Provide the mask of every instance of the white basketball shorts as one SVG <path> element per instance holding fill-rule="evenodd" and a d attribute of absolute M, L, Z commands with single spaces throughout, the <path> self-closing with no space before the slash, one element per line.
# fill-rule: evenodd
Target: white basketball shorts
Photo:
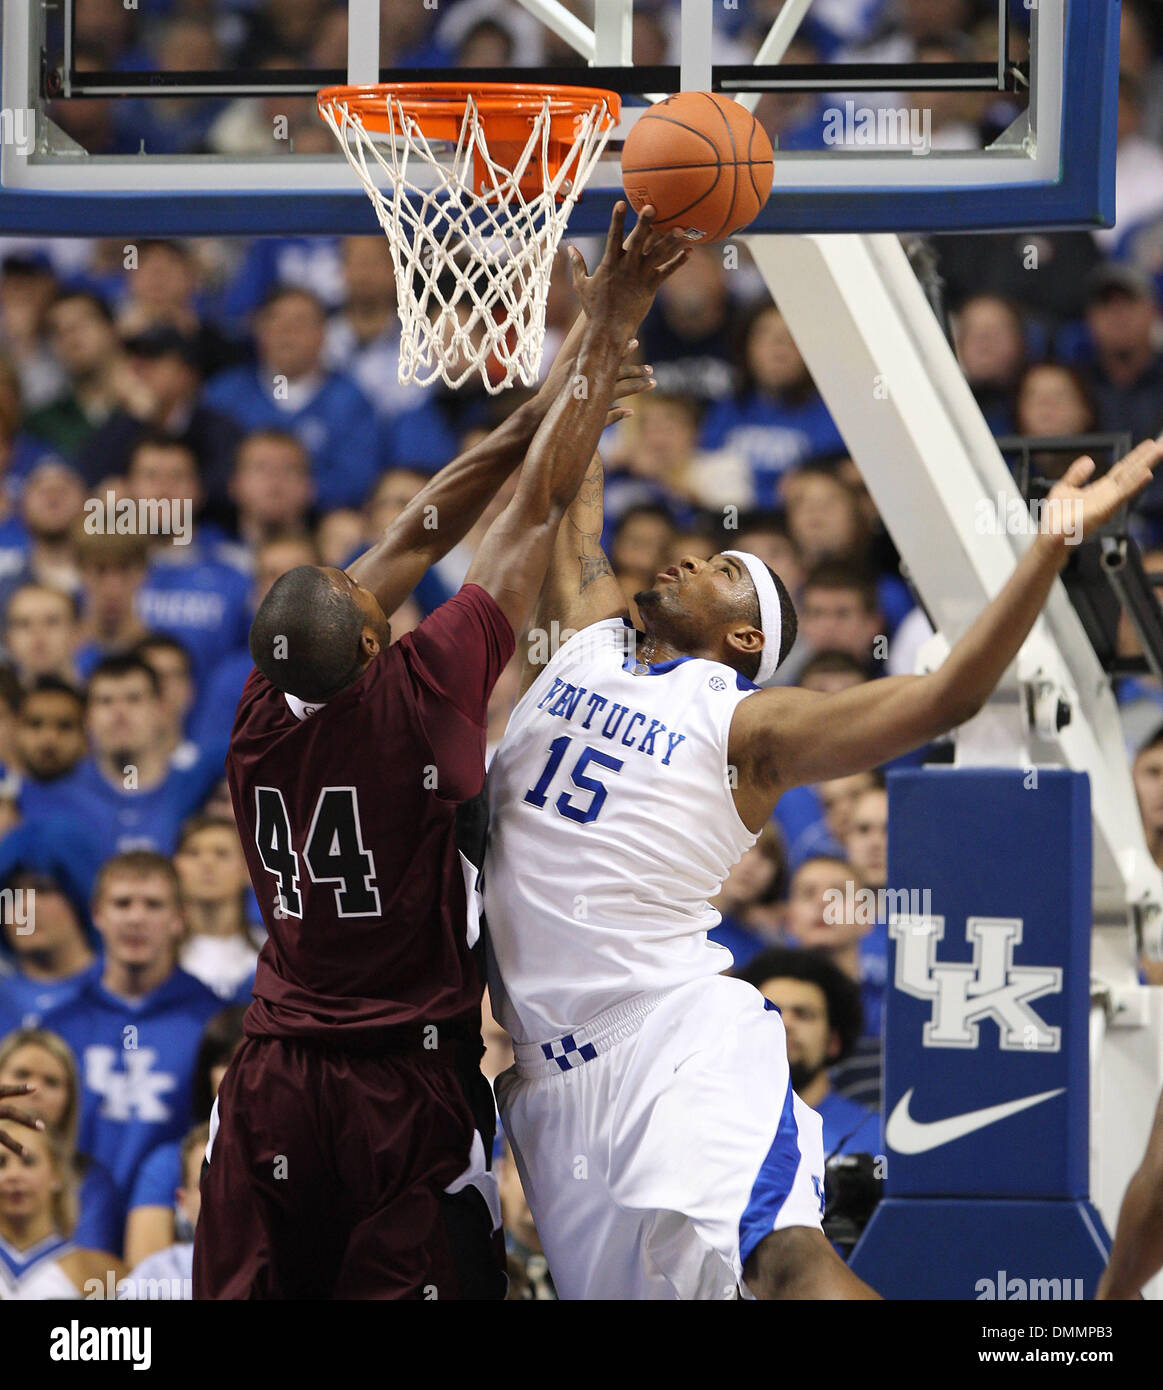
<path fill-rule="evenodd" d="M 821 1227 L 824 1165 L 820 1117 L 792 1093 L 782 1018 L 750 984 L 715 975 L 612 1009 L 571 1034 L 542 1043 L 517 1045 L 516 1063 L 495 1081 L 500 1111 L 557 1290 L 566 1299 L 719 1299 L 736 1297 L 746 1259 L 767 1233 L 789 1227 Z"/>

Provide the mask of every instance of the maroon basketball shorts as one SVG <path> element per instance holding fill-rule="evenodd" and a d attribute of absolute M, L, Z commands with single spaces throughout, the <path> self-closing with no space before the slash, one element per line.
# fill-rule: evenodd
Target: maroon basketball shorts
<path fill-rule="evenodd" d="M 195 1299 L 490 1299 L 505 1297 L 503 1247 L 495 1185 L 486 1168 L 492 1140 L 491 1095 L 474 1065 L 470 1073 L 424 1052 L 354 1055 L 279 1038 L 247 1039 L 223 1079 L 217 1100 L 218 1125 L 202 1180 L 202 1202 L 195 1243 L 194 1295 Z"/>

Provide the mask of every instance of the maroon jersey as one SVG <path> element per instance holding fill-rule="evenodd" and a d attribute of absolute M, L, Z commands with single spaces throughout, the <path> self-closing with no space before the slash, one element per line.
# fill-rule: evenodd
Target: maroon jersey
<path fill-rule="evenodd" d="M 248 678 L 239 704 L 227 761 L 228 780 L 248 866 L 269 936 L 261 951 L 245 1030 L 248 1035 L 371 1044 L 388 1029 L 477 1017 L 482 987 L 469 949 L 465 881 L 455 837 L 457 806 L 483 788 L 487 699 L 515 647 L 514 633 L 498 605 L 483 589 L 470 584 L 440 607 L 415 630 L 377 656 L 355 682 L 332 700 L 304 715 L 256 670 Z"/>

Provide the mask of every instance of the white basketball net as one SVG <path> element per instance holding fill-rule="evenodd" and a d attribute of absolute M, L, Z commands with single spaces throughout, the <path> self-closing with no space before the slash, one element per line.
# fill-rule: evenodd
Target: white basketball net
<path fill-rule="evenodd" d="M 556 251 L 572 209 L 614 127 L 604 101 L 575 116 L 574 143 L 555 176 L 533 198 L 521 193 L 520 182 L 539 146 L 542 170 L 549 169 L 550 101 L 532 118 L 528 142 L 511 171 L 490 158 L 478 108 L 469 96 L 454 153 L 447 157 L 448 142 L 434 142 L 444 153 L 438 153 L 395 95 L 385 98 L 391 133 L 367 132 L 360 115 L 339 98 L 325 104 L 322 111 L 369 196 L 392 249 L 401 331 L 398 381 L 428 386 L 439 376 L 454 389 L 478 372 L 487 390 L 496 393 L 518 381 L 527 386 L 537 385 L 544 342 L 547 292 Z M 427 171 L 426 188 L 409 178 L 410 161 Z M 487 174 L 480 189 L 473 187 L 477 155 Z"/>

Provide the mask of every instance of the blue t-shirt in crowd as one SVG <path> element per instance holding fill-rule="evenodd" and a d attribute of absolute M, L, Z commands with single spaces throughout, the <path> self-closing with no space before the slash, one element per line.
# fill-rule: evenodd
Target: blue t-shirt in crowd
<path fill-rule="evenodd" d="M 174 1209 L 176 1199 L 176 1189 L 182 1184 L 181 1154 L 182 1141 L 174 1141 L 156 1146 L 142 1162 L 136 1176 L 128 1205 L 129 1211 L 145 1206 L 157 1206 Z"/>
<path fill-rule="evenodd" d="M 199 691 L 189 718 L 190 735 L 194 743 L 204 746 L 229 740 L 243 687 L 255 664 L 247 648 L 242 648 L 222 658 L 205 684 Z"/>
<path fill-rule="evenodd" d="M 813 98 L 800 116 L 778 132 L 778 148 L 781 153 L 792 151 L 817 150 L 825 147 L 825 132 L 831 128 L 826 116 L 831 104 L 827 98 Z M 807 29 L 806 17 L 801 29 Z"/>
<path fill-rule="evenodd" d="M 773 817 L 782 831 L 785 844 L 790 847 L 794 845 L 804 833 L 823 821 L 825 812 L 817 791 L 813 785 L 800 785 L 790 789 L 781 796 L 775 807 Z"/>
<path fill-rule="evenodd" d="M 450 597 L 453 591 L 448 588 L 435 568 L 430 568 L 425 574 L 411 596 L 426 617 Z"/>
<path fill-rule="evenodd" d="M 41 782 L 28 778 L 20 782 L 18 798 L 25 819 L 0 838 L 0 888 L 8 888 L 19 871 L 53 882 L 71 906 L 81 930 L 93 950 L 100 951 L 100 941 L 91 922 L 90 909 L 93 887 L 106 856 L 93 828 L 75 815 L 53 814 L 44 804 L 42 795 L 58 785 L 57 779 Z M 6 934 L 0 932 L 0 974 L 21 969 L 21 959 Z M 31 816 L 27 808 L 36 801 L 39 814 Z M 37 987 L 33 993 L 56 986 Z"/>
<path fill-rule="evenodd" d="M 246 647 L 250 621 L 250 580 L 233 565 L 199 555 L 187 561 L 176 551 L 151 562 L 136 605 L 139 618 L 148 629 L 178 639 L 190 654 L 195 682 L 201 687 L 224 657 Z"/>
<path fill-rule="evenodd" d="M 319 389 L 297 411 L 283 409 L 274 395 L 274 385 L 263 368 L 245 367 L 232 368 L 211 379 L 205 390 L 205 404 L 231 417 L 243 430 L 280 429 L 294 432 L 312 457 L 317 506 L 322 510 L 360 506 L 376 480 L 378 439 L 373 408 L 358 386 L 347 375 L 336 373 L 321 375 Z"/>
<path fill-rule="evenodd" d="M 805 17 L 799 33 L 812 41 L 819 51 L 821 59 L 831 60 L 845 47 L 866 42 L 874 36 L 887 6 L 887 0 L 826 0 L 813 8 L 813 13 Z M 781 135 L 779 149 L 786 148 Z"/>
<path fill-rule="evenodd" d="M 100 961 L 95 961 L 89 966 L 75 974 L 51 981 L 33 980 L 16 968 L 9 973 L 0 974 L 0 1036 L 17 1028 L 37 1028 L 45 1015 L 67 1004 L 78 996 L 89 982 L 99 977 L 101 969 Z"/>
<path fill-rule="evenodd" d="M 905 617 L 913 610 L 916 605 L 907 585 L 898 575 L 883 575 L 877 581 L 877 594 L 880 611 L 885 620 L 888 635 L 893 635 Z"/>
<path fill-rule="evenodd" d="M 298 236 L 260 237 L 249 240 L 239 266 L 221 299 L 218 312 L 226 324 L 244 329 L 249 315 L 265 301 L 276 287 L 293 285 L 317 296 L 329 310 L 339 308 L 345 296 L 339 238 Z"/>
<path fill-rule="evenodd" d="M 10 492 L 18 494 L 24 481 L 40 462 L 46 459 L 60 460 L 60 452 L 44 440 L 32 434 L 20 433 L 15 437 L 8 466 L 5 472 L 4 482 Z"/>
<path fill-rule="evenodd" d="M 123 100 L 114 104 L 118 129 L 131 142 L 134 149 L 143 147 L 152 155 L 182 155 L 202 152 L 211 128 L 226 106 L 225 98 L 185 100 L 163 104 L 139 97 Z"/>
<path fill-rule="evenodd" d="M 17 576 L 28 573 L 28 558 L 31 542 L 28 531 L 19 515 L 12 515 L 0 523 L 0 577 L 12 587 Z M 27 582 L 34 582 L 30 576 Z"/>
<path fill-rule="evenodd" d="M 454 411 L 443 409 L 435 397 L 395 416 L 383 415 L 377 423 L 379 467 L 384 470 L 394 467 L 407 467 L 435 473 L 459 453 L 464 434 L 486 420 L 489 396 L 468 395 L 456 401 Z"/>
<path fill-rule="evenodd" d="M 754 394 L 744 399 L 723 400 L 710 408 L 702 429 L 702 447 L 709 449 L 726 449 L 744 458 L 751 472 L 754 489 L 754 505 L 768 509 L 780 505 L 779 483 L 786 472 L 814 457 L 847 454 L 847 449 L 821 397 L 815 393 L 800 403 L 788 404 L 769 396 Z"/>
<path fill-rule="evenodd" d="M 78 1162 L 85 1169 L 78 1191 L 78 1219 L 71 1238 L 73 1244 L 79 1248 L 99 1250 L 120 1255 L 123 1246 L 125 1206 L 124 1200 L 107 1168 L 100 1162 L 86 1155 L 78 1155 Z"/>
<path fill-rule="evenodd" d="M 159 987 L 141 999 L 131 1000 L 110 993 L 100 981 L 91 982 L 74 1001 L 44 1017 L 43 1026 L 62 1035 L 77 1056 L 82 1092 L 78 1147 L 106 1165 L 124 1199 L 128 1199 L 144 1158 L 160 1144 L 181 1139 L 190 1127 L 195 1065 L 205 1025 L 222 1007 L 222 1001 L 196 979 L 178 968 Z"/>
<path fill-rule="evenodd" d="M 806 826 L 789 844 L 788 853 L 789 867 L 794 871 L 807 859 L 818 856 L 824 856 L 843 860 L 847 858 L 843 845 L 834 837 L 822 812 L 821 818 L 815 822 Z"/>
<path fill-rule="evenodd" d="M 225 745 L 221 741 L 214 747 L 204 748 L 189 768 L 172 768 L 162 782 L 150 790 L 126 790 L 107 781 L 92 758 L 85 758 L 72 773 L 52 783 L 25 783 L 19 796 L 22 813 L 30 819 L 43 815 L 60 814 L 75 817 L 88 827 L 103 860 L 130 849 L 152 849 L 168 856 L 175 851 L 180 827 L 185 818 L 197 811 L 223 775 Z"/>
<path fill-rule="evenodd" d="M 880 1117 L 875 1111 L 830 1090 L 821 1103 L 814 1107 L 823 1119 L 823 1147 L 825 1159 L 837 1152 L 852 1153 L 877 1153 L 881 1151 L 880 1136 Z"/>
<path fill-rule="evenodd" d="M 860 943 L 861 996 L 864 1018 L 863 1036 L 880 1038 L 883 1034 L 884 1001 L 888 984 L 888 937 L 887 924 L 878 921 Z"/>
<path fill-rule="evenodd" d="M 1128 704 L 1137 700 L 1148 700 L 1160 706 L 1160 723 L 1163 723 L 1163 690 L 1148 682 L 1134 677 L 1123 677 L 1115 684 L 1115 696 L 1119 705 Z"/>

